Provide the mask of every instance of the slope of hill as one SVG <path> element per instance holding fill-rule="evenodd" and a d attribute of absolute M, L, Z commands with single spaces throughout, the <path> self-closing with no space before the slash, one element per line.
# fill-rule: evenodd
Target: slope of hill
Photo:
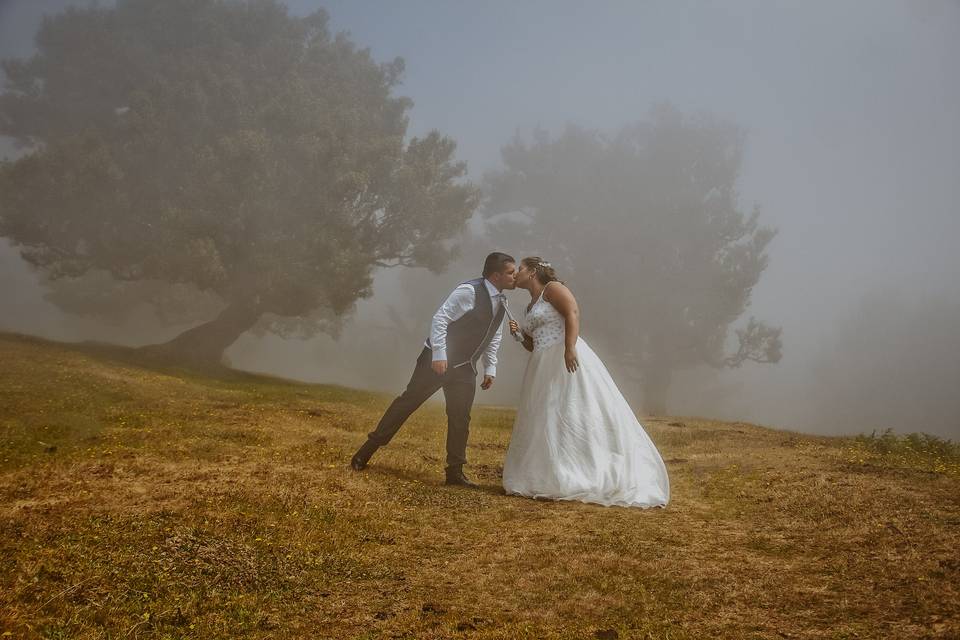
<path fill-rule="evenodd" d="M 512 424 L 512 410 L 476 407 L 469 448 L 470 472 L 483 486 L 475 491 L 441 487 L 445 429 L 441 404 L 423 407 L 363 474 L 347 469 L 348 458 L 391 398 L 338 387 L 302 384 L 223 370 L 209 375 L 141 366 L 124 350 L 59 344 L 0 333 L 0 635 L 17 638 L 451 638 L 947 638 L 960 636 L 960 457 L 954 444 L 924 437 L 827 438 L 694 418 L 649 418 L 642 420 L 671 472 L 672 502 L 666 509 L 638 510 L 529 500 L 501 495 L 499 475 Z"/>

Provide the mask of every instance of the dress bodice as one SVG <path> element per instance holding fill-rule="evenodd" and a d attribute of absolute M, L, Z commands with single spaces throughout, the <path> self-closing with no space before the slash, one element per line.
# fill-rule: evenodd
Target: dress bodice
<path fill-rule="evenodd" d="M 544 300 L 541 292 L 540 297 L 536 300 L 524 318 L 523 331 L 533 337 L 534 351 L 540 351 L 556 344 L 564 342 L 565 334 L 565 323 L 563 317 L 549 301 Z"/>

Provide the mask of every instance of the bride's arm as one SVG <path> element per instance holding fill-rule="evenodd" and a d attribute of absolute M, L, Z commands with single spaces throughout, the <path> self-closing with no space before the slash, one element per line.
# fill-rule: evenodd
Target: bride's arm
<path fill-rule="evenodd" d="M 528 351 L 533 351 L 533 337 L 522 331 L 519 325 L 516 321 L 511 319 L 509 322 L 511 333 L 518 334 L 522 337 L 522 346 Z"/>
<path fill-rule="evenodd" d="M 529 335 L 524 332 L 521 333 L 523 340 L 522 345 L 528 352 L 532 352 L 534 348 L 533 338 Z"/>
<path fill-rule="evenodd" d="M 543 293 L 544 298 L 563 316 L 565 323 L 565 364 L 568 371 L 575 372 L 579 365 L 576 350 L 576 345 L 579 334 L 579 311 L 577 303 L 572 293 L 567 287 L 557 281 L 556 283 L 549 283 Z"/>

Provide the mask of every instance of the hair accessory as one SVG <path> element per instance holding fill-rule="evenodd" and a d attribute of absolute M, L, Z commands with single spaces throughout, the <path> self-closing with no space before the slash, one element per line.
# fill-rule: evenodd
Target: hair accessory
<path fill-rule="evenodd" d="M 540 263 L 539 261 L 539 266 L 546 268 L 550 268 L 551 267 L 551 263 L 542 261 Z"/>

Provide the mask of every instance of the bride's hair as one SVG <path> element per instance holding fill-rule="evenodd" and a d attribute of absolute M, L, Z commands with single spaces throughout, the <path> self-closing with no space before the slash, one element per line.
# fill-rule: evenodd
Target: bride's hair
<path fill-rule="evenodd" d="M 536 279 L 542 284 L 545 285 L 553 281 L 557 281 L 562 283 L 557 276 L 555 271 L 549 262 L 545 262 L 542 258 L 536 256 L 526 257 L 521 260 L 521 264 L 534 271 Z"/>

